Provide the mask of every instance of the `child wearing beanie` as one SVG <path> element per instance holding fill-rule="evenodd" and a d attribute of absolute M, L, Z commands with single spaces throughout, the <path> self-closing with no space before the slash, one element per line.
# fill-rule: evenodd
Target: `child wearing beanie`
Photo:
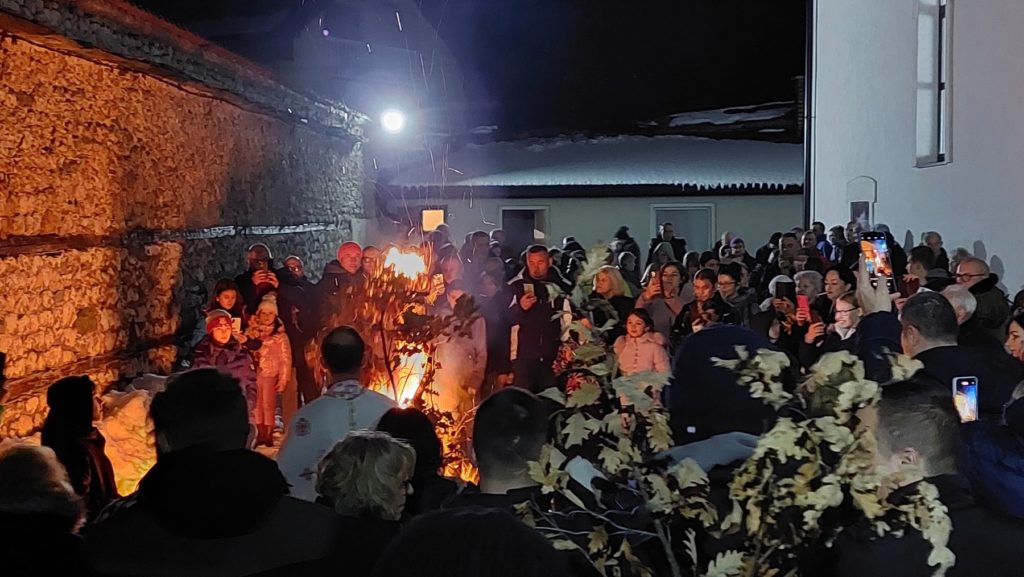
<path fill-rule="evenodd" d="M 276 293 L 269 293 L 263 297 L 257 309 L 256 314 L 252 316 L 246 334 L 252 340 L 259 340 L 262 344 L 256 355 L 256 383 L 257 395 L 252 417 L 257 432 L 256 445 L 272 446 L 277 404 L 277 395 L 284 392 L 291 377 L 292 363 L 292 351 L 282 323 L 279 318 Z"/>

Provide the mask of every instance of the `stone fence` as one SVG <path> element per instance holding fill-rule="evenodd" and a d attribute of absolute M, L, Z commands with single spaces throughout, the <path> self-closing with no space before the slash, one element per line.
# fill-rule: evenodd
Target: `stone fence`
<path fill-rule="evenodd" d="M 45 386 L 64 375 L 89 374 L 104 386 L 143 371 L 167 371 L 174 358 L 176 341 L 190 330 L 213 282 L 243 270 L 244 247 L 256 241 L 267 243 L 278 257 L 296 253 L 313 267 L 326 263 L 367 212 L 361 147 L 363 116 L 340 105 L 308 99 L 274 83 L 266 73 L 128 5 L 112 1 L 0 0 L 0 351 L 7 356 L 0 436 L 28 434 L 42 424 Z"/>

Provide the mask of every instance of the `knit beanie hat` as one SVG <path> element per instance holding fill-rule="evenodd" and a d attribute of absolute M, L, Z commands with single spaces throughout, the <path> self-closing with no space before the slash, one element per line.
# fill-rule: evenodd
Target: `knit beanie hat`
<path fill-rule="evenodd" d="M 268 310 L 273 312 L 276 317 L 279 314 L 277 302 L 277 297 L 275 293 L 269 293 L 263 297 L 257 309 L 257 312 L 261 312 L 265 310 Z"/>
<path fill-rule="evenodd" d="M 232 327 L 232 318 L 229 312 L 222 309 L 214 309 L 207 314 L 206 319 L 206 333 L 212 333 L 217 328 L 224 326 L 228 327 Z"/>

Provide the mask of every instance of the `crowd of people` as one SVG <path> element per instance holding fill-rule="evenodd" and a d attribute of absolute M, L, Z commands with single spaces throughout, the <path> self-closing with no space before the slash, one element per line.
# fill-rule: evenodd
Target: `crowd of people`
<path fill-rule="evenodd" d="M 562 366 L 581 336 L 572 326 L 592 327 L 595 343 L 616 354 L 621 375 L 662 372 L 669 383 L 659 400 L 667 408 L 675 444 L 710 468 L 733 468 L 754 450 L 736 447 L 734 434 L 760 435 L 770 428 L 777 415 L 711 359 L 729 357 L 739 347 L 781 351 L 790 357 L 793 383 L 828 352 L 847 351 L 863 359 L 869 379 L 890 382 L 885 352 L 902 352 L 925 365 L 911 381 L 884 386 L 882 400 L 865 419 L 876 440 L 877 466 L 896 475 L 904 489 L 924 480 L 934 483 L 954 525 L 950 545 L 958 561 L 948 575 L 1016 575 L 1024 556 L 1012 543 L 1024 534 L 1024 294 L 1009 300 L 986 262 L 958 250 L 949 256 L 938 233 L 926 232 L 919 246 L 904 249 L 883 224 L 873 228 L 886 239 L 897 289 L 868 279 L 857 222 L 828 229 L 822 223 L 778 233 L 750 251 L 743 239 L 726 232 L 709 252 L 690 252 L 670 223 L 663 223 L 645 253 L 623 226 L 603 253 L 589 253 L 571 236 L 556 247 L 529 245 L 517 255 L 500 230 L 471 232 L 458 248 L 443 225 L 423 236 L 432 274 L 439 275 L 429 297 L 438 314 L 447 314 L 466 298 L 480 314 L 471 337 L 453 335 L 437 345 L 442 365 L 459 374 L 437 386 L 457 382 L 460 403 L 475 408 L 471 439 L 480 482 L 468 484 L 442 476 L 443 446 L 428 415 L 367 388 L 364 371 L 373 343 L 351 326 L 323 327 L 381 265 L 381 250 L 346 241 L 317 284 L 309 280 L 302 259 L 289 255 L 276 270 L 269 248 L 258 244 L 247 249 L 248 269 L 235 278 L 216 281 L 185 371 L 172 375 L 149 408 L 158 460 L 132 495 L 120 496 L 94 420 L 98 417 L 97 388 L 87 377 L 68 377 L 51 386 L 41 448 L 8 443 L 0 451 L 0 538 L 12 575 L 58 571 L 67 575 L 592 575 L 593 568 L 558 550 L 513 516 L 519 504 L 547 499 L 528 471 L 549 436 L 549 406 L 537 393 L 552 387 L 569 388 Z M 921 534 L 878 539 L 849 530 L 822 559 L 824 575 L 929 575 L 928 546 Z M 977 420 L 965 423 L 955 408 L 952 382 L 966 376 L 977 381 Z M 274 429 L 287 429 L 275 461 L 251 449 L 274 443 Z M 303 353 L 312 344 L 329 376 L 321 383 Z M 590 292 L 582 303 L 570 297 L 581 284 Z"/>

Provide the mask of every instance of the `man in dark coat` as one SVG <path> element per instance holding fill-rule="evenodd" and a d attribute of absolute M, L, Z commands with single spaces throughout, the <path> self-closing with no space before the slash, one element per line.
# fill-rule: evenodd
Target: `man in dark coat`
<path fill-rule="evenodd" d="M 326 264 L 322 277 L 316 286 L 317 300 L 316 317 L 321 325 L 328 322 L 335 327 L 345 324 L 353 324 L 356 312 L 351 305 L 353 298 L 366 284 L 366 278 L 361 270 L 362 262 L 362 247 L 357 243 L 350 241 L 342 244 L 338 250 L 338 258 Z M 318 328 L 334 328 L 322 326 Z"/>
<path fill-rule="evenodd" d="M 90 560 L 97 576 L 174 575 L 298 576 L 331 574 L 330 560 L 337 544 L 336 516 L 330 508 L 288 497 L 289 487 L 274 461 L 246 448 L 248 432 L 248 413 L 236 379 L 213 370 L 193 370 L 169 379 L 166 390 L 155 395 L 150 408 L 157 448 L 157 464 L 142 478 L 137 492 L 123 501 L 114 503 L 88 534 L 86 543 Z"/>
<path fill-rule="evenodd" d="M 552 366 L 566 330 L 565 315 L 571 315 L 569 296 L 573 286 L 551 266 L 551 259 L 547 248 L 542 245 L 531 245 L 526 252 L 526 267 L 509 282 L 505 292 L 510 300 L 507 311 L 512 338 L 511 347 L 513 354 L 512 365 L 514 386 L 539 392 L 556 384 Z"/>
<path fill-rule="evenodd" d="M 959 419 L 950 401 L 951 393 L 939 384 L 916 380 L 883 387 L 882 399 L 877 406 L 862 413 L 866 425 L 876 438 L 876 463 L 885 463 L 885 472 L 897 474 L 902 481 L 901 487 L 888 496 L 893 504 L 906 503 L 918 484 L 924 481 L 936 486 L 939 499 L 946 508 L 953 527 L 948 546 L 956 558 L 954 566 L 945 574 L 949 577 L 1004 577 L 1019 576 L 1024 562 L 1024 549 L 1018 545 L 1024 538 L 1024 524 L 1002 516 L 978 504 L 975 500 L 968 482 L 957 470 L 957 459 L 960 449 Z M 879 538 L 865 524 L 852 527 L 840 534 L 835 546 L 837 561 L 833 574 L 842 577 L 924 577 L 933 575 L 935 568 L 927 563 L 933 546 L 915 529 L 906 527 L 904 536 L 888 535 Z"/>
<path fill-rule="evenodd" d="M 316 286 L 307 278 L 302 260 L 297 256 L 290 256 L 285 259 L 285 267 L 282 271 L 279 293 L 279 315 L 289 340 L 291 347 L 300 404 L 310 402 L 319 396 L 321 388 L 316 385 L 312 371 L 304 354 L 307 344 L 314 338 L 317 327 L 316 306 Z"/>
<path fill-rule="evenodd" d="M 1004 341 L 1006 336 L 1006 329 L 1011 312 L 1009 301 L 1006 294 L 998 287 L 999 279 L 998 275 L 992 274 L 987 264 L 983 260 L 976 258 L 967 258 L 960 262 L 957 269 L 956 279 L 957 283 L 967 287 L 975 297 L 977 301 L 977 309 L 974 314 L 982 328 L 988 331 L 997 340 Z"/>
<path fill-rule="evenodd" d="M 1000 351 L 1004 351 L 1004 341 L 995 338 L 992 333 L 984 328 L 976 315 L 977 301 L 974 295 L 962 284 L 951 284 L 941 291 L 954 309 L 959 327 L 958 344 L 963 347 L 974 347 Z"/>
<path fill-rule="evenodd" d="M 659 235 L 651 240 L 646 263 L 648 267 L 654 262 L 654 252 L 658 245 L 664 242 L 668 242 L 672 248 L 676 260 L 682 262 L 687 250 L 687 244 L 685 238 L 675 238 L 673 223 L 665 222 L 659 226 Z"/>
<path fill-rule="evenodd" d="M 278 288 L 279 282 L 277 275 L 273 268 L 273 262 L 271 252 L 265 244 L 259 243 L 250 246 L 247 250 L 248 269 L 234 278 L 235 282 L 239 288 L 240 295 L 249 313 L 254 314 L 263 296 L 267 293 Z"/>
<path fill-rule="evenodd" d="M 858 288 L 859 301 L 867 316 L 857 325 L 860 336 L 860 357 L 865 363 L 868 378 L 883 382 L 889 379 L 879 360 L 887 352 L 902 352 L 922 362 L 924 366 L 922 372 L 942 384 L 951 392 L 953 379 L 957 377 L 973 376 L 979 378 L 978 397 L 980 419 L 997 420 L 1017 383 L 1024 377 L 1021 365 L 1004 351 L 980 348 L 958 346 L 958 328 L 955 310 L 941 293 L 927 292 L 917 294 L 907 300 L 899 317 L 887 310 L 880 310 L 889 299 L 884 284 L 873 290 L 868 282 Z"/>
<path fill-rule="evenodd" d="M 676 352 L 672 364 L 672 378 L 668 390 L 671 426 L 675 443 L 681 445 L 703 440 L 722 433 L 741 432 L 759 435 L 772 427 L 776 417 L 775 411 L 761 400 L 752 397 L 749 390 L 738 383 L 735 373 L 728 369 L 715 366 L 711 358 L 737 359 L 736 346 L 744 346 L 753 356 L 760 349 L 777 350 L 770 342 L 746 328 L 730 325 L 718 325 L 705 328 L 684 339 Z M 790 370 L 785 371 L 785 381 L 795 384 L 795 375 Z"/>

